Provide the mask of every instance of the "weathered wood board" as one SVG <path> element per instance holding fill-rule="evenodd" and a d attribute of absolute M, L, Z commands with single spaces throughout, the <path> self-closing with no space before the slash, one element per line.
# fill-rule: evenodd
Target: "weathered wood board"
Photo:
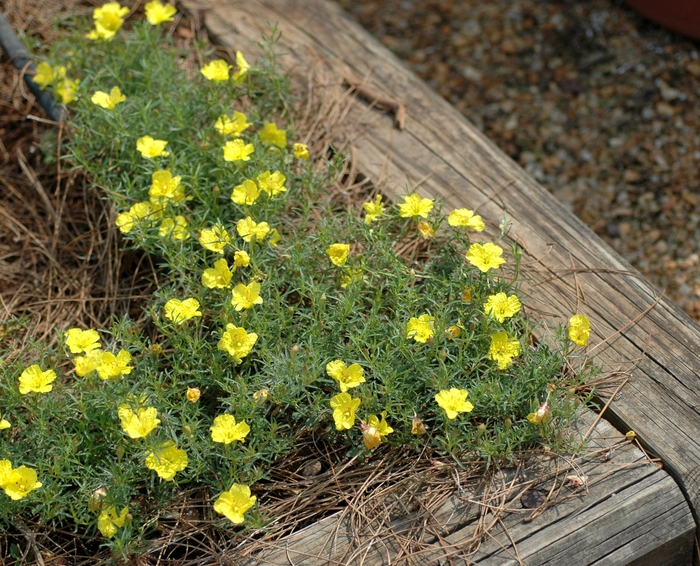
<path fill-rule="evenodd" d="M 281 68 L 302 77 L 320 56 L 341 75 L 344 68 L 365 79 L 377 92 L 406 102 L 406 130 L 396 131 L 392 118 L 356 100 L 353 112 L 358 120 L 364 115 L 364 134 L 356 138 L 354 156 L 359 172 L 382 185 L 383 191 L 399 195 L 421 182 L 416 192 L 445 201 L 447 209 L 461 207 L 476 209 L 493 228 L 506 215 L 512 226 L 511 234 L 525 249 L 524 265 L 526 306 L 547 318 L 565 322 L 574 312 L 583 312 L 592 320 L 593 336 L 589 349 L 606 368 L 630 371 L 630 381 L 611 404 L 607 416 L 622 430 L 634 429 L 646 449 L 662 458 L 666 470 L 674 477 L 698 522 L 700 515 L 700 360 L 697 355 L 700 330 L 677 306 L 662 298 L 657 290 L 477 130 L 464 117 L 404 67 L 402 63 L 334 5 L 322 0 L 224 0 L 187 0 L 183 3 L 191 10 L 204 10 L 204 22 L 212 38 L 233 50 L 240 49 L 254 61 L 261 35 L 269 31 L 269 23 L 278 22 L 283 37 L 278 45 Z M 688 549 L 692 538 L 654 537 L 664 531 L 654 527 L 651 535 L 636 534 L 643 539 L 653 538 L 666 558 L 673 555 L 667 548 Z M 645 508 L 637 514 L 640 529 L 657 524 L 660 516 L 652 521 Z M 589 539 L 590 544 L 602 544 L 588 528 L 580 530 L 577 540 Z M 629 554 L 600 559 L 600 563 L 613 564 L 628 563 Z M 602 346 L 596 347 L 607 336 L 614 336 Z M 547 563 L 558 563 L 555 554 Z M 677 506 L 664 512 L 677 512 Z"/>

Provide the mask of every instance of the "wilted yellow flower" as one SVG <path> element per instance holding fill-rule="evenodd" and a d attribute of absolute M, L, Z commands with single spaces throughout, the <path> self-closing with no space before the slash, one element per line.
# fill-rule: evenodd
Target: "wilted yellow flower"
<path fill-rule="evenodd" d="M 258 337 L 257 333 L 248 333 L 244 328 L 228 323 L 224 332 L 220 340 L 217 345 L 218 349 L 227 352 L 233 358 L 235 363 L 240 363 L 243 357 L 248 355 L 257 341 Z"/>
<path fill-rule="evenodd" d="M 126 100 L 126 96 L 122 94 L 119 87 L 117 85 L 111 89 L 110 94 L 103 91 L 98 91 L 93 94 L 91 98 L 92 103 L 106 109 L 113 109 L 120 103 Z"/>
<path fill-rule="evenodd" d="M 165 148 L 168 142 L 164 140 L 157 140 L 148 135 L 141 137 L 137 140 L 136 145 L 137 150 L 141 153 L 142 157 L 150 159 L 161 156 L 167 156 L 171 154 L 165 150 Z"/>
<path fill-rule="evenodd" d="M 71 352 L 75 354 L 85 352 L 100 348 L 100 344 L 99 343 L 100 337 L 97 331 L 93 329 L 83 330 L 76 328 L 70 328 L 65 335 L 65 343 Z"/>
<path fill-rule="evenodd" d="M 431 238 L 435 236 L 435 230 L 427 221 L 421 221 L 417 223 L 417 228 L 423 239 L 427 239 Z"/>
<path fill-rule="evenodd" d="M 382 203 L 382 195 L 377 194 L 374 202 L 370 201 L 363 204 L 363 207 L 366 213 L 364 221 L 366 224 L 370 224 L 372 222 L 377 218 L 383 215 L 384 209 Z"/>
<path fill-rule="evenodd" d="M 229 414 L 225 414 L 216 417 L 213 422 L 213 426 L 210 428 L 212 440 L 220 443 L 229 444 L 235 441 L 243 442 L 250 431 L 249 425 L 244 421 L 237 423 L 235 417 Z"/>
<path fill-rule="evenodd" d="M 183 241 L 189 239 L 190 235 L 187 229 L 188 225 L 187 221 L 184 216 L 178 215 L 173 218 L 163 218 L 159 227 L 159 236 L 164 237 L 169 237 L 175 240 Z"/>
<path fill-rule="evenodd" d="M 52 391 L 52 385 L 50 385 L 56 378 L 56 374 L 53 369 L 42 371 L 39 365 L 35 364 L 25 369 L 20 376 L 19 381 L 19 392 L 22 394 L 27 394 L 31 392 L 42 393 L 46 393 Z"/>
<path fill-rule="evenodd" d="M 251 496 L 250 488 L 248 486 L 239 484 L 233 484 L 229 491 L 223 492 L 217 499 L 214 504 L 214 511 L 225 516 L 234 524 L 240 524 L 244 522 L 244 515 L 246 511 L 254 506 L 256 502 L 256 496 Z"/>
<path fill-rule="evenodd" d="M 307 145 L 302 143 L 293 143 L 293 153 L 295 158 L 300 159 L 307 161 L 310 157 Z"/>
<path fill-rule="evenodd" d="M 527 420 L 536 425 L 545 424 L 552 418 L 552 414 L 549 408 L 548 402 L 545 401 L 538 409 L 536 412 L 531 413 L 527 415 Z"/>
<path fill-rule="evenodd" d="M 138 409 L 136 414 L 127 404 L 122 404 L 118 409 L 118 415 L 120 419 L 122 428 L 131 438 L 144 438 L 154 430 L 161 421 L 157 417 L 157 410 L 152 407 L 142 407 Z"/>
<path fill-rule="evenodd" d="M 448 217 L 448 224 L 457 227 L 464 227 L 479 232 L 483 231 L 485 229 L 485 225 L 480 215 L 475 215 L 474 212 L 465 208 L 461 208 L 451 211 Z"/>
<path fill-rule="evenodd" d="M 358 363 L 353 363 L 348 367 L 345 362 L 338 360 L 330 361 L 326 366 L 326 370 L 328 375 L 339 382 L 339 386 L 342 392 L 346 392 L 348 389 L 356 387 L 365 381 L 363 368 Z"/>
<path fill-rule="evenodd" d="M 250 308 L 257 304 L 262 304 L 263 300 L 260 294 L 260 285 L 257 281 L 253 281 L 247 285 L 241 283 L 235 286 L 232 292 L 232 298 L 231 303 L 237 312 L 238 311 Z"/>
<path fill-rule="evenodd" d="M 267 193 L 269 197 L 275 196 L 281 192 L 287 191 L 287 189 L 284 185 L 286 178 L 281 172 L 277 171 L 271 173 L 269 170 L 264 172 L 257 177 L 258 184 L 261 190 Z"/>
<path fill-rule="evenodd" d="M 36 471 L 23 465 L 13 470 L 10 460 L 0 460 L 0 486 L 12 500 L 19 500 L 27 496 L 33 490 L 42 487 L 42 483 L 37 481 Z"/>
<path fill-rule="evenodd" d="M 97 526 L 102 535 L 107 538 L 112 538 L 116 533 L 118 528 L 122 528 L 127 520 L 128 512 L 128 506 L 123 508 L 118 514 L 115 506 L 111 506 L 102 510 L 98 518 Z"/>
<path fill-rule="evenodd" d="M 352 398 L 347 392 L 343 392 L 331 398 L 330 405 L 333 410 L 333 416 L 337 430 L 348 430 L 353 427 L 355 419 L 355 412 L 360 404 L 360 399 Z"/>
<path fill-rule="evenodd" d="M 427 314 L 423 314 L 416 318 L 412 316 L 407 324 L 407 337 L 409 338 L 413 337 L 416 342 L 425 343 L 428 339 L 434 335 L 434 330 L 433 325 L 435 318 Z"/>
<path fill-rule="evenodd" d="M 238 267 L 245 267 L 249 266 L 250 262 L 250 257 L 247 252 L 242 250 L 237 250 L 234 255 L 234 269 Z"/>
<path fill-rule="evenodd" d="M 461 334 L 462 328 L 460 324 L 456 325 L 452 325 L 448 327 L 445 331 L 445 333 L 446 337 L 450 339 L 454 339 L 458 338 Z"/>
<path fill-rule="evenodd" d="M 239 138 L 226 143 L 223 149 L 225 161 L 250 161 L 250 155 L 254 153 L 255 150 L 253 144 L 247 144 Z"/>
<path fill-rule="evenodd" d="M 625 435 L 627 439 L 627 440 L 632 441 L 636 438 L 636 434 L 634 430 L 629 430 Z"/>
<path fill-rule="evenodd" d="M 245 114 L 241 112 L 235 111 L 232 118 L 226 115 L 224 115 L 218 118 L 215 123 L 215 129 L 220 133 L 224 135 L 232 135 L 238 137 L 242 132 L 248 128 L 250 124 L 247 122 L 247 118 Z"/>
<path fill-rule="evenodd" d="M 505 369 L 511 364 L 512 358 L 520 354 L 521 348 L 519 340 L 509 338 L 506 332 L 499 332 L 491 335 L 491 344 L 488 356 L 491 360 L 497 361 L 499 369 Z"/>
<path fill-rule="evenodd" d="M 350 248 L 349 244 L 336 243 L 331 245 L 327 248 L 326 252 L 332 263 L 337 266 L 342 266 L 346 263 L 348 256 Z"/>
<path fill-rule="evenodd" d="M 267 389 L 262 389 L 253 393 L 253 397 L 255 400 L 259 400 L 264 401 L 269 395 L 269 390 Z"/>
<path fill-rule="evenodd" d="M 56 83 L 55 92 L 63 104 L 68 104 L 76 99 L 79 85 L 79 79 L 74 79 L 62 78 Z"/>
<path fill-rule="evenodd" d="M 117 378 L 123 375 L 127 375 L 132 372 L 133 367 L 127 365 L 131 360 L 131 354 L 127 351 L 123 349 L 115 356 L 109 352 L 103 352 L 100 363 L 96 368 L 100 378 L 104 380 Z"/>
<path fill-rule="evenodd" d="M 186 451 L 178 448 L 173 441 L 167 441 L 152 452 L 146 457 L 145 464 L 147 468 L 155 471 L 161 479 L 168 481 L 172 481 L 176 473 L 185 469 L 188 463 L 188 459 Z"/>
<path fill-rule="evenodd" d="M 200 306 L 199 301 L 193 298 L 188 298 L 183 301 L 176 299 L 169 300 L 165 305 L 164 309 L 165 317 L 179 325 L 188 320 L 194 317 L 201 317 L 202 313 L 198 310 Z"/>
<path fill-rule="evenodd" d="M 468 395 L 468 391 L 463 389 L 452 388 L 449 390 L 442 390 L 437 394 L 435 396 L 435 400 L 442 409 L 445 410 L 447 418 L 451 420 L 457 417 L 458 413 L 467 412 L 471 412 L 474 407 L 472 403 L 466 400 Z"/>
<path fill-rule="evenodd" d="M 231 238 L 225 228 L 219 225 L 216 225 L 210 229 L 201 229 L 199 236 L 199 243 L 206 249 L 218 253 L 223 254 L 225 246 L 231 243 Z"/>
<path fill-rule="evenodd" d="M 254 238 L 258 241 L 264 240 L 265 236 L 270 232 L 270 228 L 268 222 L 263 222 L 257 223 L 253 221 L 251 217 L 247 217 L 237 222 L 237 232 L 246 242 L 250 242 Z"/>
<path fill-rule="evenodd" d="M 225 258 L 221 258 L 214 263 L 214 267 L 212 268 L 205 269 L 202 276 L 202 284 L 208 288 L 224 288 L 229 287 L 232 277 L 232 273 Z"/>
<path fill-rule="evenodd" d="M 516 295 L 507 296 L 503 291 L 496 294 L 489 296 L 486 303 L 484 303 L 484 312 L 502 323 L 504 322 L 506 318 L 510 318 L 519 312 L 521 308 L 521 303 Z"/>
<path fill-rule="evenodd" d="M 418 194 L 414 194 L 408 195 L 404 197 L 404 201 L 400 206 L 400 217 L 419 217 L 426 218 L 434 205 L 433 199 L 421 198 Z"/>
<path fill-rule="evenodd" d="M 201 74 L 210 81 L 219 82 L 228 80 L 229 76 L 229 72 L 233 67 L 224 60 L 222 59 L 217 59 L 212 61 L 208 64 L 201 68 Z"/>
<path fill-rule="evenodd" d="M 353 283 L 362 280 L 363 272 L 362 268 L 348 268 L 342 278 L 341 288 L 346 288 Z"/>
<path fill-rule="evenodd" d="M 505 261 L 501 256 L 504 250 L 498 245 L 489 242 L 485 244 L 476 243 L 471 245 L 466 255 L 467 260 L 481 271 L 485 273 L 492 269 L 499 268 Z"/>
<path fill-rule="evenodd" d="M 58 78 L 63 78 L 65 75 L 65 67 L 56 67 L 55 69 L 45 62 L 42 62 L 37 65 L 36 73 L 31 80 L 38 85 L 42 91 L 43 90 Z M 59 69 L 61 70 L 59 74 Z"/>
<path fill-rule="evenodd" d="M 98 8 L 93 11 L 93 16 L 95 28 L 85 36 L 89 39 L 109 41 L 113 39 L 117 32 L 123 24 L 124 20 L 124 16 L 128 14 L 129 8 L 120 6 L 117 2 L 109 2 Z"/>
<path fill-rule="evenodd" d="M 389 426 L 386 420 L 386 411 L 381 413 L 381 419 L 375 415 L 372 414 L 368 415 L 366 422 L 361 422 L 360 428 L 361 428 L 364 444 L 370 450 L 375 448 L 380 444 L 383 437 L 394 432 L 393 428 Z"/>
<path fill-rule="evenodd" d="M 149 196 L 153 199 L 164 199 L 171 200 L 177 203 L 184 200 L 184 194 L 180 184 L 181 176 L 173 177 L 169 170 L 160 170 L 152 173 L 152 184 L 149 190 Z M 164 201 L 157 200 L 158 204 Z"/>
<path fill-rule="evenodd" d="M 412 419 L 411 434 L 417 435 L 421 435 L 427 432 L 424 424 L 415 412 L 411 419 Z"/>
<path fill-rule="evenodd" d="M 201 392 L 199 388 L 192 388 L 188 387 L 186 393 L 186 397 L 187 401 L 193 403 L 197 402 L 200 398 L 201 396 Z"/>
<path fill-rule="evenodd" d="M 133 229 L 138 221 L 146 219 L 154 215 L 152 204 L 146 201 L 147 202 L 138 202 L 131 206 L 128 212 L 119 213 L 115 222 L 116 225 L 122 233 L 128 233 Z"/>
<path fill-rule="evenodd" d="M 584 315 L 577 314 L 571 317 L 569 321 L 569 325 L 568 334 L 570 339 L 580 347 L 584 347 L 586 346 L 590 336 L 590 320 Z"/>
<path fill-rule="evenodd" d="M 247 74 L 250 67 L 243 55 L 241 51 L 236 51 L 236 60 L 237 70 L 232 77 L 234 84 L 239 84 L 243 82 Z"/>
<path fill-rule="evenodd" d="M 286 131 L 283 129 L 279 129 L 275 123 L 266 123 L 258 135 L 260 140 L 264 143 L 276 146 L 280 148 L 285 148 L 287 144 Z"/>
<path fill-rule="evenodd" d="M 170 4 L 163 4 L 158 0 L 153 0 L 145 4 L 145 13 L 148 23 L 154 26 L 166 22 L 173 21 L 174 16 L 177 12 L 176 8 Z"/>
<path fill-rule="evenodd" d="M 276 247 L 279 242 L 281 238 L 281 234 L 279 232 L 276 228 L 270 229 L 268 241 L 271 246 L 275 246 Z"/>
<path fill-rule="evenodd" d="M 251 205 L 255 203 L 260 195 L 260 189 L 255 182 L 247 178 L 243 183 L 234 187 L 231 196 L 231 200 L 235 203 L 241 205 Z"/>
<path fill-rule="evenodd" d="M 86 356 L 78 356 L 74 359 L 75 371 L 78 376 L 82 377 L 96 370 L 98 366 L 102 363 L 102 357 L 104 353 L 102 349 L 97 349 L 89 351 Z"/>

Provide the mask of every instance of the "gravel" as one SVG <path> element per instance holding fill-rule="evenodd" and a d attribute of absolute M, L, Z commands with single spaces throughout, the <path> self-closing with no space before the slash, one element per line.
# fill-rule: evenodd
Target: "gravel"
<path fill-rule="evenodd" d="M 700 316 L 700 44 L 652 24 L 620 2 L 612 0 L 562 1 L 476 0 L 337 0 L 339 4 L 472 122 L 599 235 L 697 321 Z"/>

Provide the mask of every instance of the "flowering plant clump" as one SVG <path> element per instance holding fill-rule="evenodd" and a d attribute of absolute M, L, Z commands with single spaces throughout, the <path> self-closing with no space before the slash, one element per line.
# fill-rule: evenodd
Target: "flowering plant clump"
<path fill-rule="evenodd" d="M 366 194 L 349 208 L 328 189 L 345 168 L 342 155 L 319 155 L 312 136 L 296 132 L 288 83 L 277 71 L 270 39 L 266 57 L 250 63 L 239 51 L 232 62 L 200 53 L 201 66 L 187 74 L 167 25 L 177 15 L 173 6 L 154 0 L 145 5 L 145 19 L 114 2 L 96 9 L 92 24 L 55 44 L 33 80 L 62 98 L 69 75 L 72 87 L 70 161 L 84 168 L 115 206 L 112 228 L 128 246 L 147 252 L 161 268 L 150 304 L 141 316 L 116 318 L 110 328 L 60 328 L 60 348 L 29 346 L 5 366 L 0 384 L 0 489 L 0 524 L 10 524 L 18 513 L 74 522 L 109 541 L 116 553 L 146 537 L 181 489 L 200 491 L 222 522 L 262 527 L 268 519 L 264 499 L 253 494 L 276 460 L 294 448 L 297 437 L 313 426 L 324 437 L 346 445 L 348 454 L 366 458 L 387 446 L 427 447 L 458 457 L 505 458 L 538 442 L 563 448 L 562 430 L 574 420 L 578 404 L 570 392 L 586 377 L 567 370 L 590 338 L 590 323 L 578 313 L 550 344 L 535 340 L 517 282 L 521 250 L 509 242 L 505 231 L 492 233 L 477 212 L 464 208 L 444 214 L 440 203 L 413 193 L 392 201 L 379 194 Z"/>

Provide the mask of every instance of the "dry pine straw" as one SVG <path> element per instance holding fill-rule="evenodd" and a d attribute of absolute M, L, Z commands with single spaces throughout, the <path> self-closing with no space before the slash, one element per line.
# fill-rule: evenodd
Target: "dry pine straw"
<path fill-rule="evenodd" d="M 124 252 L 114 222 L 115 212 L 80 170 L 71 170 L 57 158 L 66 128 L 47 121 L 23 83 L 21 75 L 5 59 L 0 80 L 0 250 L 0 349 L 19 359 L 32 341 L 56 344 L 59 331 L 73 326 L 107 328 L 113 316 L 127 314 L 138 320 L 160 276 L 148 257 L 136 252 Z M 534 482 L 506 481 L 495 467 L 486 473 L 484 462 L 477 460 L 461 467 L 449 458 L 379 448 L 365 464 L 345 457 L 344 450 L 308 436 L 299 440 L 295 451 L 275 464 L 267 481 L 256 484 L 256 493 L 272 522 L 266 529 L 233 537 L 225 522 L 211 513 L 210 496 L 195 489 L 182 492 L 168 515 L 160 520 L 148 547 L 134 564 L 195 564 L 234 563 L 274 544 L 281 537 L 339 511 L 349 518 L 357 547 L 370 540 L 396 543 L 393 563 L 409 562 L 427 543 L 445 534 L 435 514 L 453 496 L 472 503 L 473 536 L 446 550 L 447 555 L 474 552 L 490 527 L 519 506 L 516 501 Z M 301 139 L 312 147 L 315 155 L 329 155 L 331 144 L 351 154 L 351 143 L 358 127 L 346 120 L 355 90 L 343 86 L 321 62 L 295 88 L 304 94 L 296 127 Z M 9 546 L 16 544 L 24 558 L 48 565 L 93 564 L 99 559 L 109 560 L 109 554 L 98 546 L 103 542 L 69 528 L 44 527 L 38 517 L 25 523 L 18 519 L 14 530 L 0 535 L 0 556 L 5 564 L 13 564 Z M 89 14 L 93 7 L 70 0 L 9 0 L 3 10 L 17 32 L 48 43 L 53 39 L 52 16 L 77 11 Z M 358 174 L 351 158 L 329 197 L 331 206 L 358 209 L 380 189 Z M 184 15 L 172 27 L 183 48 L 191 47 L 193 38 L 206 34 L 197 21 Z M 558 462 L 558 474 L 541 474 L 537 482 L 549 481 L 547 505 L 561 492 L 563 470 L 575 469 L 578 463 L 547 455 Z M 411 258 L 429 252 L 429 243 L 417 239 L 399 252 Z M 12 316 L 25 319 L 20 327 L 10 322 Z M 352 550 L 342 560 L 352 560 Z M 46 163 L 45 152 L 54 158 Z M 523 461 L 534 454 L 522 454 Z"/>

